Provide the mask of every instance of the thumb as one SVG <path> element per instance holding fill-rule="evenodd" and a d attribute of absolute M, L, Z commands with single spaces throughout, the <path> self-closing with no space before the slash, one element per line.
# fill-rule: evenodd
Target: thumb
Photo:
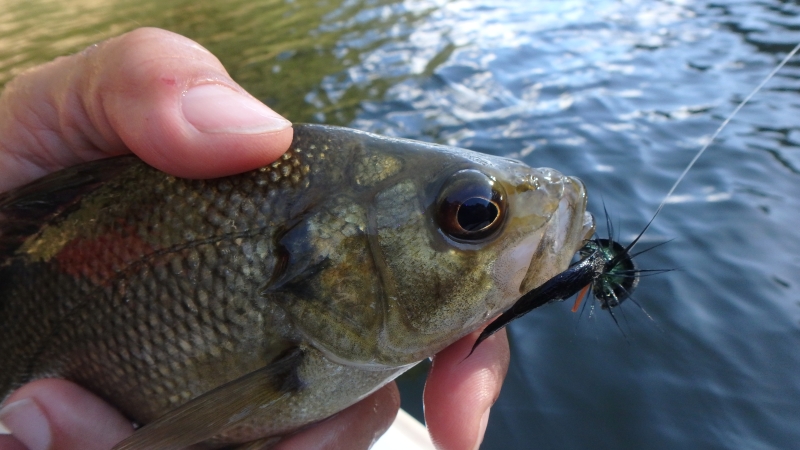
<path fill-rule="evenodd" d="M 279 157 L 291 144 L 292 130 L 289 122 L 247 93 L 230 78 L 217 58 L 195 42 L 170 32 L 151 28 L 142 28 L 90 47 L 81 53 L 61 58 L 22 74 L 7 85 L 0 99 L 0 172 L 4 175 L 0 181 L 0 192 L 55 170 L 84 161 L 106 157 L 132 151 L 150 165 L 177 176 L 195 178 L 217 177 L 245 171 L 270 163 Z"/>
<path fill-rule="evenodd" d="M 81 449 L 86 450 L 106 450 L 132 433 L 134 428 L 121 414 L 93 394 L 78 386 L 65 380 L 53 379 L 42 379 L 28 384 L 19 389 L 6 400 L 0 410 L 0 422 L 13 436 L 0 436 L 0 449 L 59 450 Z"/>

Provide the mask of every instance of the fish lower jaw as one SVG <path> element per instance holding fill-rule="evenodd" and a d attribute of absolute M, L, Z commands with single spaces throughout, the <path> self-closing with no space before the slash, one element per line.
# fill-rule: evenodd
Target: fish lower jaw
<path fill-rule="evenodd" d="M 512 247 L 500 256 L 493 265 L 492 277 L 493 281 L 500 291 L 502 298 L 498 305 L 500 310 L 514 302 L 521 295 L 520 291 L 536 252 L 539 248 L 544 232 L 544 226 L 524 238 L 516 245 Z M 490 311 L 487 315 L 494 315 L 497 311 Z"/>
<path fill-rule="evenodd" d="M 584 221 L 582 230 L 583 234 L 583 241 L 590 240 L 595 233 L 596 229 L 596 223 L 593 215 L 586 210 L 584 213 Z"/>
<path fill-rule="evenodd" d="M 532 256 L 527 272 L 519 285 L 519 296 L 535 288 L 562 271 L 566 269 L 575 254 L 582 246 L 587 232 L 594 229 L 593 218 L 585 218 L 585 196 L 577 195 L 564 195 L 561 199 L 557 209 L 543 229 L 543 235 L 538 241 L 539 246 L 537 250 Z M 579 190 L 576 194 L 583 192 Z"/>

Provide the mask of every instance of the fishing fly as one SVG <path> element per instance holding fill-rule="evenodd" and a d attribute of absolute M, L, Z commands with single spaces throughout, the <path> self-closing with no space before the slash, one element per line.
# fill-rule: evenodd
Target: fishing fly
<path fill-rule="evenodd" d="M 800 49 L 799 42 L 748 96 L 744 98 L 715 131 L 707 142 L 699 150 L 673 184 L 648 222 L 637 236 L 626 247 L 613 239 L 613 229 L 604 206 L 608 232 L 607 238 L 595 238 L 588 240 L 578 253 L 579 259 L 567 269 L 525 294 L 506 311 L 489 324 L 481 333 L 472 347 L 470 354 L 486 339 L 518 318 L 543 305 L 568 299 L 577 294 L 577 299 L 571 311 L 576 312 L 584 297 L 594 295 L 603 310 L 607 310 L 616 323 L 613 309 L 629 298 L 638 284 L 640 277 L 647 273 L 662 273 L 670 270 L 650 270 L 637 268 L 633 258 L 662 244 L 658 244 L 632 255 L 632 250 L 648 229 L 687 174 L 731 120 Z"/>

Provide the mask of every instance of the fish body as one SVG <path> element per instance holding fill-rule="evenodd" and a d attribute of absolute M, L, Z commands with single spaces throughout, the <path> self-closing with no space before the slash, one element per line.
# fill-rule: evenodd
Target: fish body
<path fill-rule="evenodd" d="M 533 169 L 517 161 L 415 141 L 388 138 L 338 127 L 299 125 L 290 150 L 272 165 L 238 175 L 210 180 L 179 179 L 157 171 L 132 156 L 112 158 L 67 169 L 0 196 L 0 398 L 29 380 L 53 376 L 72 380 L 100 395 L 144 427 L 120 448 L 181 448 L 201 441 L 212 448 L 279 435 L 328 416 L 358 401 L 424 358 L 429 357 L 512 305 L 519 296 L 565 269 L 594 226 L 585 211 L 586 195 L 581 182 L 550 169 Z"/>

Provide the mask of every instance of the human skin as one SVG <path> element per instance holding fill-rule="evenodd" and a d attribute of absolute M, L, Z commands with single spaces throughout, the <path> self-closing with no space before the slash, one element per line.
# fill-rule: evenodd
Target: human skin
<path fill-rule="evenodd" d="M 193 41 L 165 30 L 142 28 L 87 48 L 83 51 L 28 70 L 7 84 L 0 96 L 0 193 L 47 174 L 78 163 L 132 152 L 156 168 L 179 177 L 208 178 L 240 173 L 271 163 L 287 150 L 293 137 L 290 123 L 237 86 L 214 55 Z M 13 393 L 0 408 L 0 423 L 12 433 L 0 436 L 0 450 L 29 450 L 108 449 L 133 432 L 132 424 L 113 407 L 85 389 L 64 380 L 47 379 L 30 382 Z M 504 330 L 489 338 L 465 361 L 478 332 L 465 337 L 436 355 L 426 384 L 424 397 L 426 424 L 438 449 L 456 450 L 476 448 L 482 442 L 490 408 L 498 395 L 509 364 L 508 344 Z M 280 442 L 277 449 L 365 449 L 391 425 L 400 403 L 397 387 L 393 382 L 353 406 Z"/>

